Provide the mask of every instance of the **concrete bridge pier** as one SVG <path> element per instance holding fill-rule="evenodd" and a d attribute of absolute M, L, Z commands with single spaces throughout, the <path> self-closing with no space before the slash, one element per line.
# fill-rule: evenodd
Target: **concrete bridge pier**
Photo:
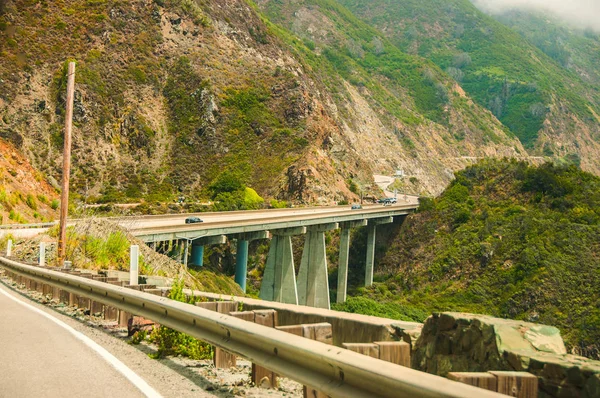
<path fill-rule="evenodd" d="M 340 233 L 340 245 L 338 269 L 337 300 L 336 298 L 336 303 L 343 303 L 346 301 L 347 291 L 348 269 L 350 238 L 350 229 L 367 225 L 367 220 L 360 220 L 358 221 L 349 221 L 340 223 L 341 230 Z"/>
<path fill-rule="evenodd" d="M 237 239 L 236 262 L 235 281 L 241 288 L 246 293 L 247 264 L 248 260 L 248 246 L 250 241 L 260 239 L 265 239 L 269 238 L 269 231 L 260 231 L 256 232 L 245 233 L 231 236 L 229 237 Z"/>
<path fill-rule="evenodd" d="M 225 235 L 214 235 L 216 236 L 211 236 L 194 239 L 192 241 L 191 260 L 191 264 L 198 266 L 203 266 L 204 246 L 214 244 L 224 244 L 227 239 Z"/>
<path fill-rule="evenodd" d="M 306 233 L 306 227 L 297 227 L 293 228 L 280 229 L 271 231 L 273 237 L 271 241 L 264 272 L 259 297 L 264 300 L 281 302 L 285 303 L 298 304 L 298 298 L 296 282 L 292 247 L 291 236 L 300 235 Z"/>
<path fill-rule="evenodd" d="M 297 283 L 298 288 L 298 300 L 299 304 L 314 307 L 330 309 L 329 289 L 328 278 L 325 239 L 324 232 L 335 229 L 339 227 L 338 223 L 329 223 L 308 227 L 303 252 Z"/>
<path fill-rule="evenodd" d="M 388 217 L 373 219 L 369 219 L 367 227 L 367 245 L 366 256 L 365 279 L 365 286 L 371 286 L 373 283 L 374 257 L 375 252 L 376 232 L 376 226 L 382 224 L 393 223 L 393 217 Z"/>

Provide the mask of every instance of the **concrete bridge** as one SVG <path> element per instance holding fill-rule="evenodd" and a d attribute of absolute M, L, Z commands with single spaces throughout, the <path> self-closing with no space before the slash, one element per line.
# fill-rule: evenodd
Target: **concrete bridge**
<path fill-rule="evenodd" d="M 205 222 L 185 225 L 184 219 L 190 215 L 149 216 L 127 221 L 129 228 L 134 235 L 154 247 L 163 242 L 176 242 L 183 245 L 183 262 L 201 266 L 203 262 L 204 246 L 225 243 L 228 239 L 237 241 L 235 280 L 245 291 L 249 241 L 270 238 L 270 246 L 259 297 L 265 300 L 330 309 L 329 288 L 325 239 L 325 232 L 341 228 L 340 241 L 337 302 L 346 301 L 350 235 L 351 228 L 367 227 L 367 237 L 365 285 L 370 286 L 373 280 L 374 257 L 377 225 L 391 223 L 414 211 L 419 206 L 415 203 L 405 203 L 392 206 L 375 205 L 353 210 L 348 207 L 329 207 L 219 213 L 199 213 L 194 215 L 201 217 Z M 292 236 L 305 235 L 304 247 L 299 272 L 296 278 L 293 255 Z"/>

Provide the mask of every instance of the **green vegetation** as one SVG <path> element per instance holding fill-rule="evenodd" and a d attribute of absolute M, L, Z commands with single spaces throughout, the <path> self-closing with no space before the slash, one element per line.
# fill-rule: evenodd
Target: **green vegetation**
<path fill-rule="evenodd" d="M 453 101 L 448 95 L 449 81 L 436 66 L 425 60 L 404 53 L 382 37 L 381 33 L 359 20 L 346 9 L 333 0 L 305 0 L 300 2 L 270 1 L 263 5 L 263 10 L 268 18 L 288 30 L 265 21 L 276 34 L 295 50 L 297 55 L 302 58 L 328 87 L 331 91 L 340 95 L 344 90 L 340 77 L 358 87 L 366 87 L 375 101 L 393 115 L 410 125 L 423 122 L 415 113 L 419 113 L 436 122 L 446 124 L 445 106 Z M 294 27 L 294 13 L 301 5 L 317 9 L 335 25 L 336 29 L 330 33 L 333 39 L 327 40 L 311 36 L 308 30 L 300 30 Z M 410 105 L 398 93 L 407 91 L 410 96 Z M 293 31 L 303 40 L 299 40 L 289 31 Z"/>
<path fill-rule="evenodd" d="M 465 311 L 538 322 L 559 327 L 568 346 L 583 354 L 598 357 L 600 336 L 600 270 L 600 178 L 584 172 L 572 165 L 556 166 L 549 163 L 535 168 L 521 162 L 485 160 L 458 173 L 456 178 L 439 198 L 425 201 L 419 213 L 409 218 L 384 250 L 374 287 L 365 291 L 368 297 L 378 302 L 394 302 L 401 308 L 416 308 L 426 312 L 444 310 Z"/>
<path fill-rule="evenodd" d="M 215 211 L 245 210 L 258 209 L 263 207 L 264 199 L 258 195 L 254 189 L 245 186 L 237 175 L 231 172 L 224 172 L 210 185 L 211 197 L 215 201 L 214 205 Z"/>
<path fill-rule="evenodd" d="M 355 0 L 340 0 L 341 4 L 369 23 L 385 32 L 390 41 L 404 51 L 417 54 L 431 60 L 461 84 L 465 91 L 481 105 L 491 110 L 521 141 L 525 147 L 532 149 L 551 105 L 558 96 L 581 120 L 594 122 L 584 93 L 589 92 L 586 82 L 570 70 L 562 68 L 552 59 L 525 41 L 516 33 L 479 11 L 467 0 L 432 0 L 425 5 L 417 0 L 392 1 L 376 0 L 367 2 Z M 584 69 L 597 76 L 597 66 L 587 61 Z M 590 59 L 598 54 L 598 46 L 588 45 Z M 544 51 L 558 61 L 566 55 L 553 54 L 552 49 Z M 531 24 L 522 24 L 522 30 L 530 29 Z M 598 110 L 598 95 L 592 105 Z"/>
<path fill-rule="evenodd" d="M 155 343 L 158 347 L 157 357 L 161 358 L 167 355 L 182 355 L 194 359 L 211 359 L 213 354 L 211 345 L 196 339 L 190 336 L 161 325 L 159 328 L 155 328 L 149 337 L 149 341 Z M 184 285 L 183 281 L 175 281 L 172 286 L 168 298 L 182 302 L 194 304 L 193 296 L 189 301 L 183 292 Z"/>
<path fill-rule="evenodd" d="M 129 270 L 130 243 L 126 235 L 120 231 L 109 232 L 103 236 L 90 232 L 88 233 L 84 230 L 75 229 L 74 227 L 67 227 L 67 233 L 66 256 L 70 259 L 79 267 L 85 268 Z M 139 261 L 141 273 L 148 271 L 142 256 L 140 255 Z M 58 233 L 56 225 L 48 234 L 55 235 Z"/>
<path fill-rule="evenodd" d="M 387 318 L 415 322 L 423 322 L 430 313 L 409 306 L 405 306 L 395 302 L 381 302 L 365 297 L 349 297 L 346 302 L 342 304 L 336 303 L 331 306 L 333 310 L 348 312 Z"/>
<path fill-rule="evenodd" d="M 37 202 L 35 198 L 32 194 L 27 194 L 25 202 L 30 209 L 34 210 L 34 211 L 38 209 Z"/>
<path fill-rule="evenodd" d="M 539 11 L 533 12 L 515 9 L 493 17 L 515 31 L 554 60 L 565 69 L 570 70 L 577 68 L 585 82 L 594 86 L 596 93 L 594 100 L 597 105 L 599 102 L 598 91 L 600 87 L 600 71 L 597 66 L 600 62 L 600 34 L 587 29 L 575 29 L 571 26 L 563 23 L 552 14 Z"/>
<path fill-rule="evenodd" d="M 22 214 L 14 210 L 10 210 L 9 213 L 9 219 L 15 221 L 13 222 L 18 223 L 22 224 L 27 222 L 26 221 Z"/>

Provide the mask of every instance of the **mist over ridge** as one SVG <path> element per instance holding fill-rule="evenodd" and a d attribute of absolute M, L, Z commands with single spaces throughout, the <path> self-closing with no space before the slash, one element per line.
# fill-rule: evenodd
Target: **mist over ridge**
<path fill-rule="evenodd" d="M 576 28 L 586 29 L 591 28 L 600 33 L 600 1 L 596 0 L 471 0 L 475 6 L 486 12 L 494 14 L 501 14 L 512 9 L 533 10 L 548 11 Z"/>

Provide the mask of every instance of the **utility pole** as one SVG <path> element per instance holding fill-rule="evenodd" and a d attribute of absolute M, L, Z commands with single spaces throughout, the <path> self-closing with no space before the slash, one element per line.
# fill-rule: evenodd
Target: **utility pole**
<path fill-rule="evenodd" d="M 68 72 L 65 123 L 63 161 L 62 189 L 61 194 L 60 219 L 60 230 L 58 246 L 58 257 L 59 265 L 61 265 L 65 259 L 66 251 L 66 226 L 68 214 L 69 183 L 70 173 L 71 151 L 71 137 L 73 109 L 75 74 L 75 62 L 70 62 L 68 66 Z"/>

